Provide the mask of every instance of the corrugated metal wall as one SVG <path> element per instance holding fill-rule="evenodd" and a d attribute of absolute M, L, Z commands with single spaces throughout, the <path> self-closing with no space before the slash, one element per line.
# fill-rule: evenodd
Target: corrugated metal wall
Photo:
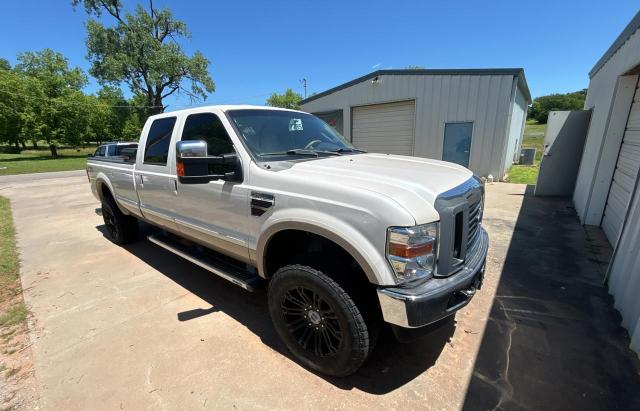
<path fill-rule="evenodd" d="M 500 179 L 504 173 L 504 162 L 507 143 L 507 130 L 514 84 L 514 75 L 465 75 L 380 75 L 377 83 L 367 80 L 304 104 L 302 110 L 309 112 L 323 112 L 342 108 L 344 113 L 344 136 L 351 140 L 351 108 L 357 106 L 405 100 L 416 100 L 415 140 L 414 155 L 424 157 L 442 159 L 444 128 L 446 122 L 473 121 L 473 131 L 470 162 L 470 169 L 480 176 L 492 175 Z"/>
<path fill-rule="evenodd" d="M 504 163 L 504 172 L 507 173 L 511 165 L 519 160 L 519 153 L 522 141 L 524 127 L 526 119 L 527 104 L 525 96 L 521 90 L 517 89 L 514 101 L 509 129 L 509 136 L 506 149 Z"/>
<path fill-rule="evenodd" d="M 636 31 L 590 80 L 587 96 L 584 109 L 593 109 L 591 121 L 586 141 L 573 199 L 577 213 L 584 224 L 596 225 L 600 224 L 624 131 L 631 101 L 633 97 L 637 80 L 637 72 L 633 75 L 623 75 L 640 63 L 640 31 Z"/>
<path fill-rule="evenodd" d="M 614 305 L 620 312 L 622 316 L 622 324 L 629 332 L 631 339 L 631 348 L 640 354 L 640 299 L 637 295 L 640 291 L 640 193 L 636 185 L 625 224 L 609 270 L 608 285 L 611 293 L 614 297 Z"/>

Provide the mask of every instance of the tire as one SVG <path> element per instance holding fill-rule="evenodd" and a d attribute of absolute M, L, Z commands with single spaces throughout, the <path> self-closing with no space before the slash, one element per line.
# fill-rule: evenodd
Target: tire
<path fill-rule="evenodd" d="M 109 238 L 115 243 L 119 245 L 123 245 L 134 241 L 137 239 L 138 231 L 138 220 L 134 217 L 123 214 L 114 202 L 113 198 L 107 197 L 102 200 L 102 215 Z"/>
<path fill-rule="evenodd" d="M 326 375 L 341 377 L 354 373 L 366 360 L 370 352 L 370 335 L 364 318 L 352 299 L 336 282 L 322 272 L 308 266 L 295 264 L 285 266 L 279 269 L 270 282 L 268 293 L 268 302 L 271 319 L 278 334 L 288 348 L 298 360 L 308 367 Z"/>

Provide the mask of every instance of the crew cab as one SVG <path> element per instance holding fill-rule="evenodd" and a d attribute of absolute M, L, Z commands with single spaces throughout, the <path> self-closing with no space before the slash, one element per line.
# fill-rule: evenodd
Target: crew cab
<path fill-rule="evenodd" d="M 211 106 L 152 115 L 144 125 L 135 159 L 89 158 L 86 166 L 93 193 L 100 202 L 107 233 L 115 244 L 124 244 L 137 239 L 139 219 L 160 228 L 148 240 L 251 292 L 266 286 L 269 313 L 277 333 L 297 359 L 305 365 L 327 375 L 342 376 L 355 372 L 369 357 L 384 321 L 399 335 L 410 329 L 418 330 L 451 315 L 468 303 L 482 284 L 489 237 L 481 225 L 484 201 L 484 185 L 466 167 L 433 159 L 361 152 L 320 119 L 305 112 L 267 107 L 243 106 Z"/>

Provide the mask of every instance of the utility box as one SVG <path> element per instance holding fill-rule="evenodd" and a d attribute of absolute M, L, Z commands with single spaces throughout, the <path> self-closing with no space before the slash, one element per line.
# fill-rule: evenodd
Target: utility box
<path fill-rule="evenodd" d="M 522 165 L 526 165 L 533 166 L 535 163 L 536 148 L 523 148 L 521 151 L 519 164 Z"/>

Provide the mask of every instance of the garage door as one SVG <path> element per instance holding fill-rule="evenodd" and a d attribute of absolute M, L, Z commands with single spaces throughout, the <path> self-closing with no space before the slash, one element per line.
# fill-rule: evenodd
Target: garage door
<path fill-rule="evenodd" d="M 627 209 L 635 185 L 635 181 L 640 165 L 640 93 L 637 87 L 634 97 L 621 147 L 618 158 L 605 209 L 602 225 L 604 231 L 611 244 L 615 246 Z"/>
<path fill-rule="evenodd" d="M 415 112 L 415 105 L 414 100 L 382 104 L 354 107 L 352 111 L 352 142 L 358 148 L 371 152 L 407 155 L 413 155 Z"/>

